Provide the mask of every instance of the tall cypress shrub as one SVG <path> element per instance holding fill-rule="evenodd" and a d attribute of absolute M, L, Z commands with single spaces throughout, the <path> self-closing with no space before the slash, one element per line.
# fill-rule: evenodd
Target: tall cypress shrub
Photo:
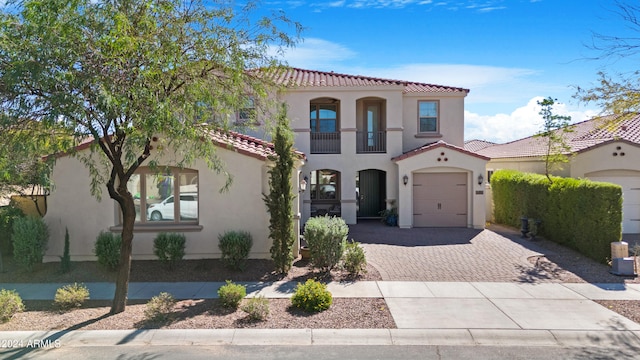
<path fill-rule="evenodd" d="M 293 214 L 293 201 L 294 195 L 292 190 L 291 177 L 294 167 L 293 140 L 293 134 L 289 126 L 289 121 L 286 114 L 286 105 L 283 104 L 277 120 L 277 124 L 273 138 L 274 148 L 276 155 L 270 159 L 276 163 L 269 171 L 270 176 L 269 183 L 269 194 L 264 196 L 264 200 L 270 214 L 269 236 L 272 240 L 272 245 L 270 249 L 271 256 L 277 272 L 286 273 L 290 270 L 293 261 L 292 248 L 295 240 Z"/>

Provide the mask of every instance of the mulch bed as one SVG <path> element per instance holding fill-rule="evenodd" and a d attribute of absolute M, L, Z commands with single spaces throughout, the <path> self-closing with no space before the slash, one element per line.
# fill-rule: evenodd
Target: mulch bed
<path fill-rule="evenodd" d="M 49 301 L 25 301 L 27 311 L 17 314 L 8 322 L 0 325 L 0 331 L 39 330 L 115 330 L 138 329 L 212 329 L 251 328 L 262 329 L 325 328 L 331 329 L 348 328 L 360 329 L 365 328 L 396 328 L 395 323 L 383 299 L 375 298 L 336 298 L 328 310 L 317 313 L 309 313 L 293 307 L 289 299 L 269 299 L 269 315 L 265 321 L 252 321 L 243 310 L 230 310 L 222 307 L 217 299 L 198 299 L 178 301 L 168 321 L 150 321 L 145 318 L 144 312 L 146 308 L 146 304 L 132 302 L 127 306 L 125 312 L 109 316 L 109 301 L 89 301 L 81 308 L 66 312 L 57 312 Z"/>
<path fill-rule="evenodd" d="M 248 259 L 244 272 L 227 269 L 219 259 L 186 260 L 179 262 L 174 269 L 167 269 L 157 260 L 146 260 L 132 261 L 130 282 L 219 282 L 229 280 L 236 281 L 259 281 L 268 282 L 281 280 L 303 282 L 310 278 L 326 281 L 381 280 L 380 274 L 373 266 L 369 265 L 366 272 L 355 278 L 351 277 L 348 273 L 339 269 L 333 270 L 329 273 L 322 273 L 312 268 L 307 260 L 299 258 L 294 262 L 290 272 L 285 275 L 275 273 L 272 260 Z M 59 262 L 38 264 L 32 272 L 21 271 L 9 257 L 4 257 L 4 272 L 0 272 L 0 283 L 26 283 L 115 282 L 116 273 L 108 271 L 95 262 L 74 262 L 69 273 L 61 274 Z"/>

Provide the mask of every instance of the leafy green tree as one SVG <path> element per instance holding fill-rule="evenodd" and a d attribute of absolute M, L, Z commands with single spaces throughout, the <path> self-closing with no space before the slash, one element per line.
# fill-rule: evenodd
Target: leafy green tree
<path fill-rule="evenodd" d="M 135 216 L 133 196 L 127 189 L 128 180 L 143 163 L 158 168 L 162 165 L 186 166 L 197 158 L 205 160 L 213 170 L 224 173 L 224 166 L 216 155 L 210 132 L 228 129 L 233 124 L 235 111 L 243 108 L 249 94 L 258 106 L 268 107 L 268 95 L 275 85 L 264 73 L 281 65 L 277 57 L 269 55 L 271 46 L 280 49 L 294 45 L 302 28 L 280 13 L 261 18 L 254 17 L 255 3 L 237 10 L 230 1 L 210 2 L 203 0 L 9 0 L 0 17 L 0 103 L 3 118 L 2 137 L 18 134 L 53 134 L 52 141 L 69 143 L 59 149 L 78 157 L 88 169 L 91 181 L 91 191 L 99 200 L 104 187 L 120 208 L 122 217 L 122 237 L 121 256 L 111 314 L 124 311 L 127 297 Z M 156 161 L 168 150 L 179 159 L 172 164 L 160 164 Z M 89 151 L 72 152 L 81 143 L 90 144 Z M 227 174 L 227 187 L 232 180 Z"/>
<path fill-rule="evenodd" d="M 292 247 L 295 241 L 293 211 L 293 203 L 294 195 L 292 191 L 291 177 L 295 161 L 293 151 L 293 136 L 286 113 L 286 105 L 282 104 L 282 109 L 278 117 L 273 140 L 277 157 L 270 160 L 276 161 L 274 167 L 269 170 L 270 178 L 269 183 L 270 193 L 264 196 L 264 200 L 270 214 L 269 236 L 272 240 L 270 251 L 277 272 L 286 273 L 290 270 L 293 260 Z"/>
<path fill-rule="evenodd" d="M 543 119 L 543 130 L 534 136 L 544 139 L 546 149 L 544 157 L 545 165 L 545 174 L 549 181 L 553 182 L 551 178 L 551 172 L 556 165 L 568 162 L 569 160 L 570 147 L 565 140 L 565 134 L 573 131 L 568 127 L 571 117 L 569 116 L 558 115 L 553 113 L 553 107 L 556 101 L 551 97 L 536 102 L 542 107 L 539 113 Z"/>

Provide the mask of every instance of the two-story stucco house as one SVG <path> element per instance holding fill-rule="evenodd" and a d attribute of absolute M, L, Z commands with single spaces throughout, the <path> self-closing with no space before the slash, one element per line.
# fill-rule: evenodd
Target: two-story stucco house
<path fill-rule="evenodd" d="M 358 219 L 377 218 L 381 210 L 392 207 L 398 207 L 400 228 L 449 226 L 483 228 L 485 223 L 485 202 L 483 181 L 484 167 L 489 158 L 464 150 L 464 100 L 470 90 L 454 87 L 307 70 L 293 68 L 280 75 L 279 80 L 288 87 L 283 99 L 289 106 L 288 116 L 295 134 L 295 147 L 308 156 L 301 175 L 308 186 L 302 197 L 302 219 L 323 214 L 340 215 L 349 224 L 357 223 Z"/>
<path fill-rule="evenodd" d="M 284 92 L 272 95 L 287 103 L 299 160 L 291 181 L 299 196 L 293 210 L 298 213 L 296 230 L 311 216 L 327 214 L 343 217 L 348 224 L 356 224 L 359 219 L 376 218 L 383 209 L 396 207 L 399 215 L 398 223 L 401 228 L 441 226 L 483 228 L 485 223 L 484 171 L 488 158 L 464 149 L 464 100 L 469 90 L 455 87 L 297 69 L 293 68 L 277 73 L 276 80 L 286 88 Z M 187 235 L 186 258 L 219 258 L 218 235 L 230 230 L 245 230 L 252 234 L 254 243 L 250 258 L 268 258 L 271 241 L 268 236 L 269 215 L 261 197 L 268 191 L 268 170 L 274 145 L 255 137 L 236 133 L 212 135 L 221 148 L 218 154 L 235 180 L 228 193 L 218 193 L 224 179 L 207 168 L 204 161 L 196 161 L 191 169 L 172 168 L 160 175 L 143 166 L 128 185 L 136 200 L 138 213 L 134 236 L 133 259 L 153 259 L 153 239 L 160 232 L 181 232 Z M 71 255 L 74 260 L 93 260 L 93 242 L 100 231 L 119 232 L 121 220 L 118 208 L 112 199 L 96 200 L 90 193 L 90 179 L 81 162 L 74 157 L 61 157 L 57 162 L 52 177 L 56 186 L 51 193 L 45 218 L 51 230 L 51 239 L 45 261 L 57 261 L 63 250 L 65 228 L 69 229 L 71 240 Z M 244 121 L 244 109 L 238 113 L 238 121 Z M 164 159 L 157 159 L 160 166 L 164 164 Z"/>

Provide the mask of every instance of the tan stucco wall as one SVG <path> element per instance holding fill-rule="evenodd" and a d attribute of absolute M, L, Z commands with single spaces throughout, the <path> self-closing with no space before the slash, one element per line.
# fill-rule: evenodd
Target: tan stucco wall
<path fill-rule="evenodd" d="M 201 230 L 184 232 L 187 238 L 185 259 L 218 258 L 220 254 L 218 247 L 218 235 L 230 230 L 243 230 L 251 233 L 254 243 L 250 258 L 270 258 L 269 251 L 271 242 L 268 238 L 269 215 L 262 200 L 262 193 L 268 191 L 267 163 L 261 160 L 220 148 L 217 153 L 220 158 L 226 165 L 226 170 L 234 177 L 234 181 L 228 192 L 219 193 L 224 183 L 224 176 L 209 170 L 203 161 L 197 161 L 190 168 L 199 170 L 199 223 Z M 56 185 L 49 198 L 48 212 L 44 219 L 50 227 L 51 236 L 45 261 L 58 261 L 63 249 L 65 227 L 68 227 L 70 236 L 70 252 L 73 260 L 94 260 L 93 249 L 96 237 L 100 231 L 107 231 L 119 224 L 118 208 L 115 202 L 109 198 L 104 187 L 102 201 L 98 202 L 90 193 L 88 170 L 76 159 L 71 157 L 61 157 L 57 162 L 53 172 L 53 179 Z M 133 252 L 133 259 L 155 259 L 153 252 L 153 240 L 157 233 L 136 231 L 134 235 Z M 165 231 L 175 231 L 169 227 Z"/>
<path fill-rule="evenodd" d="M 412 174 L 417 173 L 448 172 L 463 172 L 467 174 L 468 187 L 467 196 L 467 227 L 481 229 L 485 227 L 485 184 L 479 185 L 477 181 L 479 175 L 484 175 L 486 161 L 482 159 L 454 150 L 442 148 L 436 148 L 429 151 L 397 162 L 398 170 L 398 183 L 402 184 L 401 178 L 406 174 L 410 180 L 406 186 L 400 184 L 398 197 L 399 227 L 404 228 L 409 228 L 413 226 L 413 195 Z M 446 165 L 442 161 L 438 162 L 437 159 L 443 151 L 447 159 Z"/>
<path fill-rule="evenodd" d="M 403 98 L 403 152 L 417 148 L 428 143 L 436 142 L 441 140 L 447 143 L 460 147 L 464 147 L 464 98 L 466 94 L 461 93 L 445 94 L 427 94 L 430 96 L 425 96 L 425 94 L 417 94 L 405 95 Z M 418 100 L 435 100 L 439 101 L 439 118 L 440 136 L 434 137 L 415 137 L 418 133 Z"/>
<path fill-rule="evenodd" d="M 603 145 L 578 154 L 572 159 L 570 176 L 577 178 L 586 177 L 586 175 L 593 172 L 613 170 L 640 170 L 640 146 L 635 146 L 622 142 L 614 142 L 609 144 Z M 616 152 L 616 156 L 613 155 Z"/>

